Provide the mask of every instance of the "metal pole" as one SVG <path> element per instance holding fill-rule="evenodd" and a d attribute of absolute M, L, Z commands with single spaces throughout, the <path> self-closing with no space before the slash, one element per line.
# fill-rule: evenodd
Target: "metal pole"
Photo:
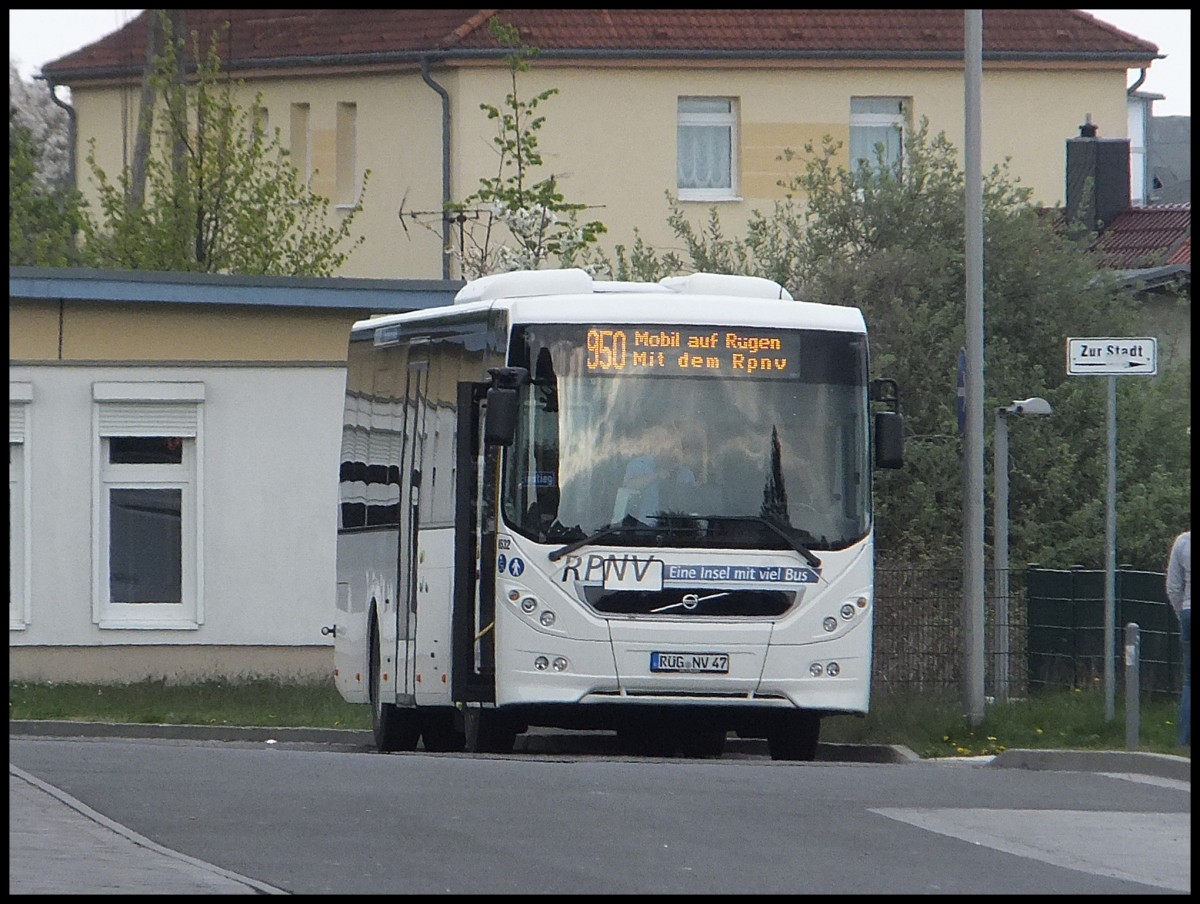
<path fill-rule="evenodd" d="M 1006 412 L 1002 407 L 996 410 L 995 427 L 994 478 L 995 491 L 994 510 L 994 549 L 993 574 L 995 620 L 994 627 L 994 695 L 997 702 L 1003 703 L 1008 701 L 1009 662 L 1008 657 L 1009 633 L 1008 473 L 1008 433 Z"/>
<path fill-rule="evenodd" d="M 1116 376 L 1111 374 L 1108 378 L 1107 421 L 1107 482 L 1106 505 L 1106 570 L 1105 579 L 1104 670 L 1106 702 L 1105 719 L 1110 722 L 1115 719 L 1115 618 L 1116 504 Z"/>
<path fill-rule="evenodd" d="M 1126 721 L 1126 748 L 1131 751 L 1139 748 L 1140 725 L 1140 643 L 1139 626 L 1132 622 L 1125 625 L 1125 689 Z"/>
<path fill-rule="evenodd" d="M 965 177 L 966 345 L 967 352 L 966 427 L 964 442 L 964 673 L 965 713 L 971 725 L 981 724 L 984 714 L 984 607 L 985 601 L 984 548 L 983 388 L 983 231 L 981 150 L 982 10 L 964 10 L 965 49 L 964 53 L 965 109 L 964 173 Z"/>

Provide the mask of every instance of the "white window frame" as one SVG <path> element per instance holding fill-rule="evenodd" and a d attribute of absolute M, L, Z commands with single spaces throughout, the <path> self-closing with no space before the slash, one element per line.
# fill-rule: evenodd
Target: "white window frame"
<path fill-rule="evenodd" d="M 165 630 L 194 630 L 203 624 L 203 424 L 204 383 L 164 382 L 98 382 L 93 384 L 93 621 L 102 629 Z M 110 564 L 110 489 L 181 489 L 181 601 L 177 603 L 124 603 L 111 601 Z M 184 439 L 181 464 L 108 464 L 109 440 L 114 437 L 143 437 L 174 436 Z"/>
<path fill-rule="evenodd" d="M 904 144 L 909 130 L 909 112 L 911 108 L 911 99 L 903 97 L 877 96 L 856 96 L 851 98 L 849 126 L 851 138 L 848 149 L 851 168 L 857 169 L 859 159 L 854 152 L 854 134 L 856 129 L 869 128 L 894 128 L 899 134 L 898 158 L 894 162 L 900 165 L 902 173 L 905 157 Z M 885 101 L 896 107 L 895 112 L 855 112 L 854 107 L 856 101 Z M 876 160 L 873 147 L 879 142 L 873 142 L 867 159 L 872 169 L 876 169 Z"/>
<path fill-rule="evenodd" d="M 738 106 L 737 99 L 732 97 L 681 96 L 677 100 L 677 155 L 676 188 L 679 201 L 741 201 L 739 193 L 739 149 Z M 729 147 L 729 160 L 728 185 L 715 187 L 684 187 L 680 176 L 681 162 L 686 149 L 682 147 L 681 130 L 685 127 L 700 127 L 724 130 L 727 135 Z M 679 108 L 683 101 L 715 101 L 729 104 L 726 112 L 704 112 L 684 111 Z"/>
<path fill-rule="evenodd" d="M 9 477 L 10 525 L 10 631 L 26 630 L 32 619 L 30 590 L 32 569 L 30 530 L 32 509 L 30 476 L 31 458 L 29 447 L 30 427 L 33 392 L 31 383 L 10 381 L 10 473 Z"/>

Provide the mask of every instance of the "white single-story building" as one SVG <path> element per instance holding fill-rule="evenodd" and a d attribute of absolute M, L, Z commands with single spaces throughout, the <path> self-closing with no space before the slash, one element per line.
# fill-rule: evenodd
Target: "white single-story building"
<path fill-rule="evenodd" d="M 346 356 L 351 323 L 371 315 L 450 304 L 461 283 L 437 280 L 320 279 L 10 267 L 10 681 L 130 682 L 149 678 L 173 681 L 238 677 L 323 678 L 332 674 L 332 639 L 322 634 L 334 612 L 336 515 Z"/>

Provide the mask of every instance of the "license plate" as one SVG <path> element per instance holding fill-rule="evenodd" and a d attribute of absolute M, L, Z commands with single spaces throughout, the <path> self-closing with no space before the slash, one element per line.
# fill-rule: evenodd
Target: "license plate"
<path fill-rule="evenodd" d="M 719 653 L 703 653 L 651 652 L 650 657 L 650 671 L 655 672 L 684 672 L 729 673 L 729 654 Z"/>

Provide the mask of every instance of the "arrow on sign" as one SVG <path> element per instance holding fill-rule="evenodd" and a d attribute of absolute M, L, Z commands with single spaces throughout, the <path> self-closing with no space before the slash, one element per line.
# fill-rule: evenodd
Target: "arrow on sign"
<path fill-rule="evenodd" d="M 1073 366 L 1078 368 L 1091 367 L 1100 367 L 1109 368 L 1114 366 L 1106 362 L 1080 362 L 1076 361 Z M 1124 365 L 1129 368 L 1141 368 L 1151 366 L 1151 361 L 1128 361 Z M 1118 362 L 1117 366 L 1120 366 Z"/>

